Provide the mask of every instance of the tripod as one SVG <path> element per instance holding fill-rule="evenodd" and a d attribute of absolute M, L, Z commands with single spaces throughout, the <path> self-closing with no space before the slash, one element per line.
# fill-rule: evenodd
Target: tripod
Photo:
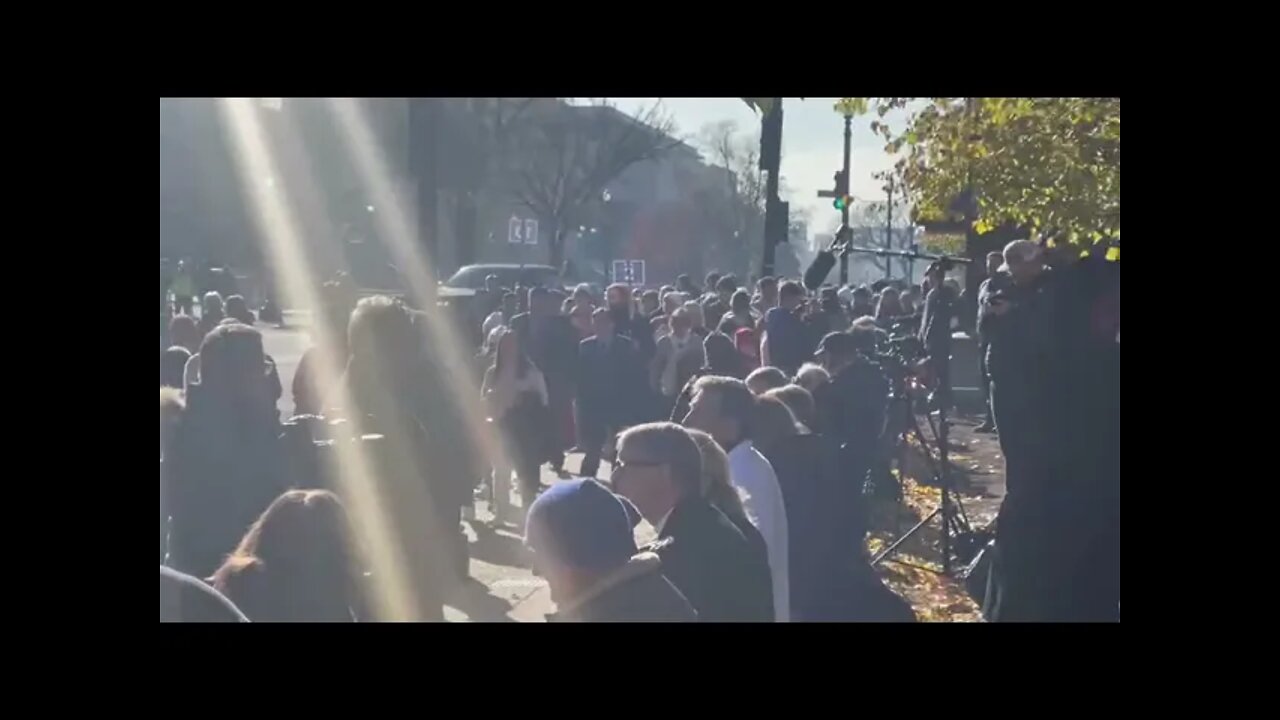
<path fill-rule="evenodd" d="M 907 427 L 902 429 L 897 437 L 902 438 L 913 435 L 919 443 L 931 473 L 934 485 L 940 488 L 940 505 L 871 560 L 871 564 L 875 566 L 888 557 L 936 517 L 941 517 L 941 540 L 942 574 L 951 575 L 954 538 L 972 537 L 972 530 L 960 499 L 950 481 L 948 451 L 949 422 L 944 402 L 938 406 L 938 423 L 934 425 L 932 417 L 926 416 L 937 443 L 939 451 L 936 465 L 930 447 L 925 438 L 915 414 L 912 400 L 905 390 L 905 378 L 894 383 L 894 391 L 891 396 L 890 411 L 887 422 L 892 421 L 895 406 L 902 410 Z M 932 572 L 937 570 L 901 561 L 895 562 Z M 901 473 L 901 459 L 899 465 Z"/>

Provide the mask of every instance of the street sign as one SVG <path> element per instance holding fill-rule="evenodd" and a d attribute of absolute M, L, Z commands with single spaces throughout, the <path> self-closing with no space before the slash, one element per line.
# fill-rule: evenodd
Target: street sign
<path fill-rule="evenodd" d="M 612 264 L 612 274 L 613 282 L 625 283 L 631 285 L 645 285 L 645 260 L 614 260 Z"/>
<path fill-rule="evenodd" d="M 519 244 L 536 245 L 538 241 L 538 221 L 534 219 L 529 219 L 513 216 L 509 219 L 508 240 L 509 244 Z"/>

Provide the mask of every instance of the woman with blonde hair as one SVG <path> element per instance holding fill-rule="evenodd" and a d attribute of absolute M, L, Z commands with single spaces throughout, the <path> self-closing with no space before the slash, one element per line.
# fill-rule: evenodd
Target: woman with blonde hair
<path fill-rule="evenodd" d="M 275 500 L 250 528 L 235 550 L 213 576 L 211 583 L 254 622 L 350 622 L 365 618 L 364 573 L 354 548 L 354 538 L 345 508 L 334 493 L 322 490 L 290 490 Z"/>
<path fill-rule="evenodd" d="M 703 497 L 727 517 L 742 534 L 755 552 L 767 562 L 767 544 L 749 516 L 744 502 L 747 498 L 746 492 L 731 483 L 728 456 L 710 434 L 693 428 L 685 428 L 695 441 L 702 457 L 702 485 Z"/>

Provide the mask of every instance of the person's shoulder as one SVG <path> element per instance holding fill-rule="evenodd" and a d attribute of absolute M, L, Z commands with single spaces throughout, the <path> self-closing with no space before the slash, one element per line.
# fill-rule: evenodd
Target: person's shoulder
<path fill-rule="evenodd" d="M 195 577 L 160 566 L 160 601 L 161 622 L 247 622 L 245 615 L 224 595 Z"/>

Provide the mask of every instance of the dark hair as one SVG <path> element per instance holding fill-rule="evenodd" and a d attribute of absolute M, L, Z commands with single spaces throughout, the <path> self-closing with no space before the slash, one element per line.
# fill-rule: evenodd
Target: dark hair
<path fill-rule="evenodd" d="M 504 303 L 509 300 L 514 302 L 518 301 L 517 295 L 513 292 L 507 292 L 502 295 L 502 300 Z"/>
<path fill-rule="evenodd" d="M 340 613 L 344 603 L 348 618 L 354 606 L 358 606 L 357 587 L 362 574 L 349 517 L 337 496 L 327 490 L 289 490 L 276 499 L 249 529 L 235 550 L 213 576 L 213 585 L 239 605 L 252 620 L 269 621 L 340 619 L 336 617 L 314 617 L 315 608 L 326 605 Z M 251 590 L 247 575 L 258 575 Z"/>
<path fill-rule="evenodd" d="M 733 341 L 727 335 L 717 332 L 712 332 L 704 339 L 703 344 L 706 359 L 707 367 L 714 371 L 731 377 L 738 378 L 742 376 L 742 357 L 737 351 Z"/>
<path fill-rule="evenodd" d="M 528 370 L 533 364 L 527 353 L 524 333 L 517 331 L 509 331 L 499 337 L 494 352 L 494 362 L 492 367 L 495 378 L 503 370 L 507 362 L 516 362 L 515 371 L 517 377 L 522 378 L 527 374 Z M 511 333 L 516 347 L 515 358 L 506 359 L 502 349 L 502 340 Z"/>
<path fill-rule="evenodd" d="M 751 298 L 748 292 L 739 288 L 733 294 L 730 301 L 731 310 L 736 312 L 749 310 L 750 306 Z"/>
<path fill-rule="evenodd" d="M 224 303 L 224 311 L 226 316 L 237 320 L 243 323 L 252 325 L 253 318 L 250 312 L 246 301 L 244 297 L 238 294 L 229 296 Z"/>
<path fill-rule="evenodd" d="M 651 300 L 656 304 L 659 300 L 659 291 L 650 289 L 643 292 L 641 296 L 641 300 Z"/>
<path fill-rule="evenodd" d="M 535 304 L 535 301 L 549 296 L 549 292 L 545 287 L 539 286 L 535 286 L 528 291 L 527 300 L 529 309 L 532 310 Z"/>
<path fill-rule="evenodd" d="M 267 368 L 261 333 L 255 329 L 242 324 L 218 325 L 206 335 L 200 349 L 201 363 L 201 384 L 211 389 L 234 386 L 249 377 L 266 376 Z"/>
<path fill-rule="evenodd" d="M 875 316 L 876 320 L 884 320 L 905 314 L 900 298 L 899 292 L 894 287 L 886 287 L 881 293 L 880 299 L 876 309 Z"/>
<path fill-rule="evenodd" d="M 866 356 L 873 354 L 875 350 L 877 330 L 874 326 L 862 326 L 854 325 L 847 331 L 852 339 L 851 346 L 856 352 Z"/>
<path fill-rule="evenodd" d="M 766 288 L 777 288 L 777 280 L 771 276 L 763 276 L 757 283 L 758 288 L 762 290 Z"/>
<path fill-rule="evenodd" d="M 798 282 L 788 280 L 780 285 L 779 292 L 779 299 L 793 297 L 804 297 L 804 289 Z"/>
<path fill-rule="evenodd" d="M 186 348 L 179 346 L 172 346 L 162 353 L 160 361 L 160 386 L 173 388 L 181 390 L 184 386 L 184 375 L 186 363 L 192 355 Z"/>
<path fill-rule="evenodd" d="M 172 318 L 169 325 L 169 339 L 171 344 L 178 345 L 185 347 L 190 351 L 198 352 L 202 340 L 196 320 L 187 314 L 179 314 Z"/>
<path fill-rule="evenodd" d="M 715 271 L 707 273 L 705 280 L 705 285 L 709 288 L 714 288 L 721 278 L 721 274 Z"/>
<path fill-rule="evenodd" d="M 716 283 L 716 290 L 722 292 L 732 292 L 738 290 L 738 282 L 736 277 L 731 274 L 729 274 L 720 278 Z"/>

